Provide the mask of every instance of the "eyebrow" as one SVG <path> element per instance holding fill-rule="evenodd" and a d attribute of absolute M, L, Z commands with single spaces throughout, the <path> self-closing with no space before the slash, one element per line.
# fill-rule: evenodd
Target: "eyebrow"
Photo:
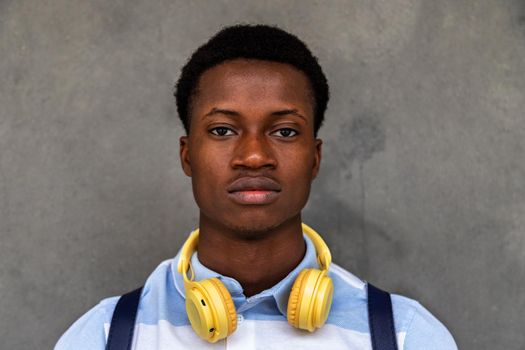
<path fill-rule="evenodd" d="M 222 114 L 233 117 L 239 117 L 242 115 L 236 111 L 214 107 L 209 112 L 204 115 L 204 118 L 217 114 Z M 294 115 L 301 118 L 308 124 L 307 118 L 300 114 L 297 109 L 284 109 L 282 110 L 275 111 L 270 114 L 270 115 L 275 116 Z"/>

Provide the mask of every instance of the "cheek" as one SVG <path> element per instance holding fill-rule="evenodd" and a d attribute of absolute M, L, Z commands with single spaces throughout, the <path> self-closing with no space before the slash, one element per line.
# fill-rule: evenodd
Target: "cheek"
<path fill-rule="evenodd" d="M 283 152 L 281 156 L 281 162 L 283 167 L 292 168 L 294 169 L 293 172 L 304 175 L 312 173 L 312 169 L 315 159 L 314 154 L 306 144 L 298 149 L 291 149 L 287 152 Z"/>
<path fill-rule="evenodd" d="M 300 153 L 294 152 L 296 153 L 291 154 L 282 161 L 281 172 L 282 176 L 285 177 L 291 190 L 295 193 L 304 193 L 305 189 L 311 185 L 313 174 L 313 170 L 314 158 L 311 153 L 304 152 Z"/>
<path fill-rule="evenodd" d="M 214 192 L 218 192 L 223 189 L 228 177 L 226 173 L 228 170 L 229 162 L 225 155 L 228 153 L 216 148 L 201 147 L 198 152 L 192 154 L 192 161 L 191 165 L 192 171 L 192 177 L 193 189 L 196 194 L 200 196 L 211 196 Z"/>
<path fill-rule="evenodd" d="M 201 146 L 197 147 L 197 150 L 190 155 L 192 160 L 192 171 L 195 171 L 204 176 L 207 175 L 213 175 L 216 171 L 220 171 L 222 167 L 225 168 L 228 164 L 227 160 L 225 159 L 226 151 L 216 146 L 202 144 L 201 142 Z"/>

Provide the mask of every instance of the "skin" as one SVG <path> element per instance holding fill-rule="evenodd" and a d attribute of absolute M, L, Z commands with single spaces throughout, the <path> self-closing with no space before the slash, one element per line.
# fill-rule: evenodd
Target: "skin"
<path fill-rule="evenodd" d="M 246 296 L 251 296 L 271 287 L 284 278 L 304 258 L 305 248 L 301 225 L 301 212 L 308 199 L 312 182 L 319 172 L 322 140 L 314 138 L 314 105 L 308 77 L 291 65 L 267 61 L 247 59 L 234 59 L 210 68 L 201 75 L 192 103 L 189 134 L 180 138 L 180 157 L 183 170 L 187 176 L 191 177 L 194 197 L 200 210 L 199 224 L 200 232 L 198 255 L 201 263 L 211 269 L 239 281 Z M 227 188 L 234 180 L 246 176 L 264 176 L 274 180 L 280 185 L 281 190 L 271 203 L 259 204 L 239 204 L 229 196 Z"/>

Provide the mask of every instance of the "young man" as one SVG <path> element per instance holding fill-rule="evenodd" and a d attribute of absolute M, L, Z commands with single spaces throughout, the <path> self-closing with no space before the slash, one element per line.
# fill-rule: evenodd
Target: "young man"
<path fill-rule="evenodd" d="M 196 51 L 183 69 L 176 90 L 177 109 L 188 136 L 180 137 L 180 157 L 184 173 L 191 177 L 194 196 L 200 209 L 199 230 L 195 230 L 175 258 L 161 263 L 138 293 L 138 309 L 132 335 L 132 349 L 245 349 L 371 349 L 370 319 L 367 305 L 369 285 L 330 261 L 329 251 L 315 231 L 302 223 L 301 212 L 308 199 L 311 185 L 320 168 L 322 140 L 317 138 L 328 100 L 327 81 L 316 59 L 298 38 L 275 27 L 261 26 L 235 26 L 224 29 Z M 393 341 L 400 350 L 457 349 L 452 336 L 440 322 L 416 301 L 393 294 Z M 56 345 L 55 350 L 103 350 L 106 346 L 109 330 L 118 297 L 104 300 L 73 324 Z"/>

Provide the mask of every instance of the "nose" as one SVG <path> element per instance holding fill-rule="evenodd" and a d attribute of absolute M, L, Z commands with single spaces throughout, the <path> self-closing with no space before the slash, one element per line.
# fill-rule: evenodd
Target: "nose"
<path fill-rule="evenodd" d="M 246 133 L 239 138 L 239 140 L 235 146 L 234 155 L 232 158 L 231 164 L 233 168 L 247 168 L 256 169 L 266 167 L 274 168 L 278 165 L 271 146 L 265 136 L 258 133 Z"/>

